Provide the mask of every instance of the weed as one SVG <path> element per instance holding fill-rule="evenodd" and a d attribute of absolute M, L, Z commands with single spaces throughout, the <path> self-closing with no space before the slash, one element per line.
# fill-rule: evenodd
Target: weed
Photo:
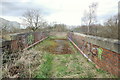
<path fill-rule="evenodd" d="M 63 55 L 49 54 L 53 52 L 52 51 L 48 51 L 50 48 L 50 50 L 54 49 L 55 44 L 57 46 L 59 46 L 55 43 L 57 42 L 54 42 L 55 38 L 58 38 L 56 37 L 50 37 L 38 45 L 37 46 L 36 48 L 40 50 L 44 53 L 42 59 L 43 61 L 39 68 L 40 68 L 37 75 L 36 74 L 36 78 L 48 78 L 52 77 L 56 78 L 60 77 L 59 78 L 65 77 L 70 78 L 89 78 L 100 77 L 104 78 L 109 77 L 112 77 L 108 74 L 104 73 L 104 71 L 98 70 L 96 70 L 96 69 L 92 63 L 87 61 L 87 59 L 82 56 L 83 55 L 77 52 L 77 51 L 72 44 L 68 41 L 65 42 L 66 45 L 67 43 L 74 54 L 65 54 Z M 102 72 L 105 74 L 103 75 L 102 74 L 101 76 Z M 103 76 L 106 75 L 108 75 L 110 76 Z"/>
<path fill-rule="evenodd" d="M 101 73 L 105 73 L 107 72 L 100 69 L 96 69 L 97 72 Z"/>
<path fill-rule="evenodd" d="M 50 76 L 50 71 L 52 67 L 52 63 L 53 57 L 52 58 L 51 54 L 45 54 L 43 58 L 45 59 L 45 61 L 42 65 L 41 63 L 40 72 L 36 77 L 37 78 L 49 78 Z"/>

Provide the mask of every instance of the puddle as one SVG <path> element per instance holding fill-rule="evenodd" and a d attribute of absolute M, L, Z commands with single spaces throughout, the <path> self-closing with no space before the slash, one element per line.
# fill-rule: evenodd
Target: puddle
<path fill-rule="evenodd" d="M 47 48 L 45 50 L 54 54 L 69 54 L 73 53 L 72 49 L 69 45 L 69 42 L 65 39 L 51 39 L 52 43 L 54 42 L 56 44 L 48 45 L 44 48 Z"/>

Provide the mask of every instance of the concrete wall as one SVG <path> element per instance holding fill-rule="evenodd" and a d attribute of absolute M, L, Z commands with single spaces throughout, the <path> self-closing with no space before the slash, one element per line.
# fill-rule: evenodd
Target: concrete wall
<path fill-rule="evenodd" d="M 85 41 L 91 43 L 95 45 L 97 45 L 106 49 L 113 51 L 117 53 L 119 53 L 120 49 L 120 41 L 115 39 L 111 39 L 99 37 L 87 35 L 82 34 L 78 33 L 74 33 L 74 35 L 82 36 L 85 37 Z"/>
<path fill-rule="evenodd" d="M 108 72 L 120 77 L 120 55 L 119 51 L 120 47 L 120 41 L 114 39 L 110 39 L 98 37 L 87 35 L 82 34 L 78 33 L 68 33 L 68 38 L 75 43 L 85 56 L 89 57 L 87 58 L 94 62 L 97 66 L 106 71 L 108 71 Z"/>

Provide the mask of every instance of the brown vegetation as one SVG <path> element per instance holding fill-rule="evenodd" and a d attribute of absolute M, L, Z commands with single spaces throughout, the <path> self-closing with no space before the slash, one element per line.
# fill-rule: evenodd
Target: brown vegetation
<path fill-rule="evenodd" d="M 7 60 L 5 61 L 7 62 L 3 63 L 3 69 L 2 67 L 3 71 L 2 69 L 3 75 L 2 73 L 3 78 L 31 78 L 33 76 L 33 72 L 37 70 L 38 67 L 41 62 L 40 58 L 42 57 L 42 53 L 39 51 L 37 51 L 33 49 L 32 49 L 28 51 L 24 51 L 22 54 L 21 52 L 13 54 L 9 54 L 9 59 L 7 54 L 6 56 L 4 52 L 3 59 L 3 60 Z M 14 55 L 19 55 L 16 57 L 11 57 Z"/>
<path fill-rule="evenodd" d="M 94 35 L 92 36 L 97 36 L 101 37 L 114 39 L 118 39 L 118 34 L 119 36 L 118 30 L 119 32 L 118 23 L 117 15 L 114 16 L 109 18 L 105 21 L 103 25 L 99 24 L 93 24 L 89 26 L 89 33 L 88 30 L 88 26 L 86 25 L 80 26 L 76 28 L 73 29 L 73 31 L 78 32 L 85 34 Z"/>

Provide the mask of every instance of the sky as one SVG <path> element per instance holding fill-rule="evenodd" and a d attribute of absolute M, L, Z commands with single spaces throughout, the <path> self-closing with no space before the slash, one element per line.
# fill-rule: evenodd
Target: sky
<path fill-rule="evenodd" d="M 81 19 L 84 14 L 85 9 L 87 12 L 88 8 L 88 7 L 91 3 L 96 2 L 98 3 L 97 12 L 97 17 L 98 23 L 102 23 L 107 19 L 112 16 L 113 16 L 118 13 L 118 4 L 119 0 L 0 0 L 0 17 L 1 17 L 8 20 L 12 21 L 16 21 L 22 24 L 23 23 L 22 18 L 23 13 L 28 9 L 40 9 L 41 11 L 41 13 L 45 20 L 49 23 L 53 23 L 53 22 L 66 24 L 67 25 L 81 25 L 82 23 Z"/>

